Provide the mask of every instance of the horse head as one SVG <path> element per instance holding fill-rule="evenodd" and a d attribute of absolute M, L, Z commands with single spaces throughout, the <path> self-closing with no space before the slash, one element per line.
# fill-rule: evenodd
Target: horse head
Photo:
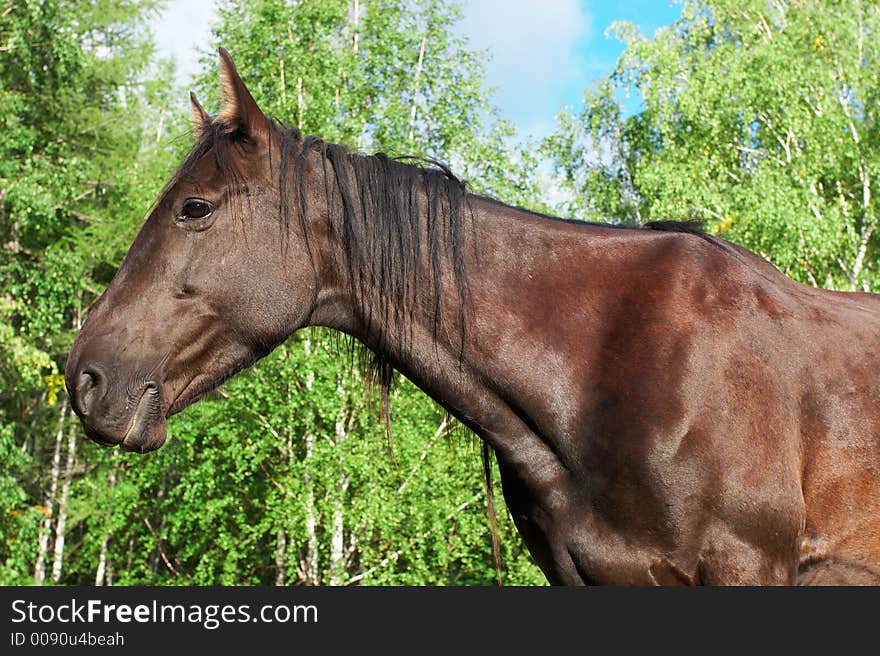
<path fill-rule="evenodd" d="M 289 233 L 281 240 L 281 194 L 278 170 L 282 157 L 281 128 L 265 116 L 242 81 L 227 51 L 220 49 L 220 73 L 223 103 L 220 112 L 212 118 L 191 94 L 193 120 L 197 144 L 161 194 L 113 280 L 89 314 L 69 354 L 64 377 L 73 407 L 91 439 L 143 453 L 160 447 L 166 439 L 166 419 L 264 355 L 308 320 L 320 291 L 310 245 Z"/>

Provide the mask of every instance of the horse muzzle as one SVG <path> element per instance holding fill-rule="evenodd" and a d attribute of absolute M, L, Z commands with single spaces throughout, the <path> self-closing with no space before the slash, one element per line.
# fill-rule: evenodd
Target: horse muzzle
<path fill-rule="evenodd" d="M 65 375 L 65 380 L 73 409 L 82 422 L 86 435 L 98 443 L 109 446 L 119 445 L 122 449 L 143 453 L 157 449 L 165 442 L 167 435 L 159 385 L 156 381 L 138 375 L 126 376 L 120 373 L 121 367 L 107 367 L 94 359 L 80 356 L 68 360 Z"/>

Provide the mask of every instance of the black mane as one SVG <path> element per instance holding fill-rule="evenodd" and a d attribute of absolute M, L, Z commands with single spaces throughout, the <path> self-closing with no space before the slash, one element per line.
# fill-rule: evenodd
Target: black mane
<path fill-rule="evenodd" d="M 429 167 L 415 166 L 383 154 L 361 155 L 341 145 L 328 143 L 316 137 L 301 137 L 298 130 L 283 130 L 280 178 L 282 185 L 282 220 L 288 230 L 293 220 L 297 221 L 302 232 L 308 239 L 307 161 L 311 152 L 319 155 L 329 211 L 329 228 L 342 247 L 341 269 L 345 274 L 353 308 L 362 312 L 361 318 L 378 338 L 377 350 L 384 351 L 392 334 L 405 349 L 417 314 L 425 314 L 431 323 L 435 339 L 438 331 L 444 283 L 452 284 L 459 307 L 459 327 L 443 327 L 457 332 L 463 348 L 465 308 L 468 304 L 467 278 L 465 268 L 463 233 L 464 218 L 469 210 L 465 185 L 443 165 L 433 161 Z M 390 377 L 390 367 L 377 356 L 374 367 L 383 386 Z M 431 285 L 429 291 L 416 285 L 424 267 L 428 270 Z"/>
<path fill-rule="evenodd" d="M 645 229 L 664 232 L 674 232 L 701 235 L 706 234 L 703 220 L 672 221 L 670 220 L 659 220 L 645 223 L 642 227 Z"/>

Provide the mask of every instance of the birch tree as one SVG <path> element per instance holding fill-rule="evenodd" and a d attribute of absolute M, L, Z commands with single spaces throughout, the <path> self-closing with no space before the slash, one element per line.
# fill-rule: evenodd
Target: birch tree
<path fill-rule="evenodd" d="M 47 566 L 59 573 L 68 524 L 64 501 L 75 469 L 64 469 L 80 435 L 78 426 L 68 425 L 61 372 L 71 338 L 75 314 L 106 285 L 121 244 L 128 241 L 142 215 L 143 192 L 156 177 L 140 169 L 142 130 L 152 77 L 158 78 L 146 25 L 158 3 L 154 0 L 102 2 L 99 12 L 86 0 L 50 0 L 32 3 L 14 0 L 0 6 L 0 194 L 0 449 L 10 485 L 1 490 L 8 504 L 0 513 L 7 521 L 0 531 L 0 565 L 6 582 L 43 582 Z"/>
<path fill-rule="evenodd" d="M 579 112 L 562 114 L 559 131 L 545 143 L 571 196 L 566 211 L 576 216 L 626 222 L 656 219 L 704 219 L 714 231 L 764 255 L 788 274 L 806 283 L 850 290 L 877 290 L 877 180 L 880 142 L 877 138 L 878 84 L 880 5 L 866 0 L 687 0 L 680 20 L 647 38 L 630 24 L 616 24 L 610 31 L 626 45 L 613 73 L 598 86 L 589 88 Z"/>

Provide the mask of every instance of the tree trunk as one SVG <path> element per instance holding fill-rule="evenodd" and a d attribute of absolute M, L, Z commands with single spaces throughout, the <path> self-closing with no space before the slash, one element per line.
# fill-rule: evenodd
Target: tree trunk
<path fill-rule="evenodd" d="M 359 49 L 359 19 L 361 11 L 360 6 L 360 0 L 353 0 L 353 4 L 349 9 L 349 26 L 352 52 L 357 53 Z"/>
<path fill-rule="evenodd" d="M 305 502 L 305 520 L 307 540 L 306 545 L 306 552 L 302 568 L 303 583 L 307 585 L 320 585 L 318 554 L 317 523 L 314 487 L 313 481 L 307 465 L 304 477 L 304 481 L 306 489 Z M 314 446 L 314 435 L 308 431 L 305 436 L 305 458 L 307 463 L 311 459 Z"/>
<path fill-rule="evenodd" d="M 306 519 L 306 531 L 307 537 L 306 552 L 302 566 L 302 574 L 303 582 L 307 585 L 320 585 L 317 530 L 317 521 L 315 501 L 314 483 L 309 469 L 314 447 L 314 435 L 311 431 L 307 431 L 305 437 L 305 454 L 304 481 L 306 489 L 305 507 Z M 310 368 L 306 375 L 305 383 L 308 394 L 312 391 L 314 380 L 314 373 Z M 307 338 L 303 344 L 307 358 L 311 355 L 311 341 Z"/>
<path fill-rule="evenodd" d="M 70 416 L 68 435 L 68 447 L 65 465 L 63 483 L 60 497 L 58 501 L 58 517 L 55 529 L 54 556 L 52 571 L 52 581 L 56 584 L 60 582 L 62 573 L 63 558 L 65 543 L 65 534 L 69 495 L 76 461 L 76 452 L 77 432 L 76 419 L 72 407 L 69 412 Z"/>
<path fill-rule="evenodd" d="M 110 531 L 106 532 L 102 541 L 99 557 L 98 566 L 96 571 L 95 586 L 103 586 L 105 582 L 105 578 L 107 567 L 107 550 L 111 534 Z"/>
<path fill-rule="evenodd" d="M 283 528 L 279 528 L 276 535 L 276 546 L 275 557 L 276 575 L 275 586 L 281 586 L 285 585 L 286 579 L 286 566 L 287 544 L 286 532 Z"/>
<path fill-rule="evenodd" d="M 109 543 L 112 536 L 112 531 L 107 530 L 104 535 L 101 546 L 95 581 L 95 586 L 101 586 L 105 584 L 105 581 L 109 581 L 108 568 L 108 561 L 107 556 Z M 112 490 L 116 486 L 117 477 L 116 464 L 111 469 L 108 475 L 108 488 Z"/>
<path fill-rule="evenodd" d="M 45 583 L 46 569 L 46 559 L 48 552 L 55 503 L 57 497 L 60 472 L 60 455 L 63 439 L 68 406 L 68 398 L 66 394 L 62 398 L 61 408 L 50 473 L 50 488 L 44 503 L 45 511 L 45 517 L 41 524 L 38 536 L 38 552 L 35 564 L 34 577 L 35 583 L 39 585 Z"/>
<path fill-rule="evenodd" d="M 346 565 L 346 557 L 344 541 L 344 495 L 350 480 L 344 473 L 340 471 L 339 480 L 339 492 L 340 496 L 335 503 L 332 524 L 329 583 L 330 586 L 338 586 L 344 584 Z"/>
<path fill-rule="evenodd" d="M 344 582 L 346 566 L 346 557 L 344 541 L 344 518 L 345 494 L 350 482 L 350 477 L 345 474 L 343 451 L 347 436 L 347 424 L 348 414 L 345 402 L 345 389 L 340 379 L 337 389 L 342 405 L 335 424 L 335 437 L 334 448 L 339 456 L 338 495 L 335 502 L 332 523 L 330 558 L 329 585 L 334 586 L 342 585 Z"/>
<path fill-rule="evenodd" d="M 419 89 L 419 83 L 422 72 L 426 45 L 427 37 L 427 29 L 426 33 L 421 41 L 419 51 L 416 69 L 414 77 L 413 93 L 409 123 L 408 141 L 412 143 L 414 138 Z"/>

